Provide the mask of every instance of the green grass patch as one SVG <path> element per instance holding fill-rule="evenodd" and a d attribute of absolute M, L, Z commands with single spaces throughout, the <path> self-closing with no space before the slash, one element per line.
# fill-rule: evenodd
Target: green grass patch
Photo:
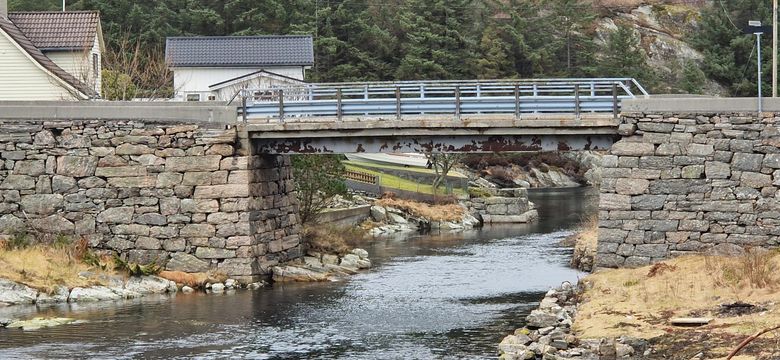
<path fill-rule="evenodd" d="M 435 175 L 435 171 L 431 169 L 416 167 L 406 167 L 398 165 L 381 164 L 369 162 L 350 160 L 341 161 L 343 164 L 357 166 L 362 168 L 366 168 L 375 169 L 380 171 L 384 169 L 391 170 L 395 170 L 411 172 L 425 174 Z M 448 173 L 448 178 L 459 178 L 466 179 L 466 176 L 453 170 Z"/>
<path fill-rule="evenodd" d="M 384 187 L 428 194 L 433 194 L 433 186 L 429 184 L 420 183 L 405 179 L 378 171 L 370 168 L 366 168 L 352 164 L 352 162 L 343 162 L 347 170 L 357 171 L 375 175 L 380 177 L 380 185 Z M 466 193 L 463 189 L 455 188 L 453 189 L 454 195 L 466 195 Z M 440 186 L 437 192 L 437 195 L 441 195 L 446 194 L 446 186 Z"/>

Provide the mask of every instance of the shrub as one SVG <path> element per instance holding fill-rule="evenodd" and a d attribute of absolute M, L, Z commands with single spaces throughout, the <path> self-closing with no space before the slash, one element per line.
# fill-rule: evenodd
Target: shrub
<path fill-rule="evenodd" d="M 142 276 L 157 275 L 163 270 L 162 267 L 153 262 L 153 263 L 145 265 L 138 264 L 125 261 L 116 255 L 114 258 L 115 266 L 115 270 L 125 272 L 131 276 Z"/>
<path fill-rule="evenodd" d="M 329 225 L 321 225 L 317 226 L 308 226 L 304 227 L 302 234 L 304 242 L 308 249 L 318 252 L 343 255 L 350 252 L 359 240 L 363 239 L 366 235 L 365 230 L 359 227 L 344 227 Z"/>

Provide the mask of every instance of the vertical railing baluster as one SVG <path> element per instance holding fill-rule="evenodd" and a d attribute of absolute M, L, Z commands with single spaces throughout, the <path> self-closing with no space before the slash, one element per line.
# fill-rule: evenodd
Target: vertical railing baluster
<path fill-rule="evenodd" d="M 420 84 L 419 91 L 420 95 L 420 99 L 425 99 L 425 87 L 424 83 L 422 84 Z M 424 101 L 425 100 L 421 101 L 421 107 L 420 105 L 421 110 L 420 111 L 420 115 L 424 115 L 425 114 L 424 108 Z"/>
<path fill-rule="evenodd" d="M 279 104 L 279 114 L 280 122 L 283 122 L 285 114 L 284 105 L 284 92 L 283 88 L 278 90 Z"/>
<path fill-rule="evenodd" d="M 396 119 L 400 120 L 401 118 L 401 94 L 400 87 L 396 85 L 395 89 L 396 105 Z"/>
<path fill-rule="evenodd" d="M 520 118 L 520 88 L 519 84 L 515 84 L 514 88 L 515 118 L 518 119 Z"/>
<path fill-rule="evenodd" d="M 365 105 L 367 110 L 368 109 L 368 105 L 369 101 L 368 102 L 369 96 L 369 92 L 368 85 L 367 83 L 364 87 L 364 107 Z M 366 116 L 369 116 L 369 112 L 367 111 L 363 114 Z"/>
<path fill-rule="evenodd" d="M 575 114 L 576 119 L 580 120 L 580 85 L 575 83 L 574 88 Z"/>
<path fill-rule="evenodd" d="M 460 90 L 460 86 L 456 85 L 454 89 L 455 95 L 455 116 L 458 121 L 461 117 L 461 102 L 460 98 L 461 98 Z"/>
<path fill-rule="evenodd" d="M 615 82 L 612 85 L 612 91 L 613 111 L 613 115 L 615 119 L 617 119 L 619 114 L 618 113 L 618 86 Z"/>
<path fill-rule="evenodd" d="M 342 120 L 342 92 L 341 88 L 337 88 L 336 91 L 337 108 L 336 111 L 337 116 L 337 120 L 340 121 Z"/>
<path fill-rule="evenodd" d="M 538 98 L 539 94 L 538 89 L 538 85 L 535 83 L 534 82 L 532 87 L 533 91 L 534 103 L 536 109 L 538 109 Z M 534 110 L 533 112 L 538 114 L 538 110 Z"/>
<path fill-rule="evenodd" d="M 247 97 L 246 92 L 245 90 L 241 90 L 242 104 L 242 119 L 245 124 L 247 121 Z"/>

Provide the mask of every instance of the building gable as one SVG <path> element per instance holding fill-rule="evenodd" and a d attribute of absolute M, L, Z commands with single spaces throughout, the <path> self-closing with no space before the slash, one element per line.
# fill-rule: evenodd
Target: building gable
<path fill-rule="evenodd" d="M 15 24 L 3 17 L 0 17 L 0 32 L 2 32 L 8 41 L 26 56 L 28 60 L 40 68 L 43 72 L 47 74 L 66 89 L 74 94 L 73 97 L 85 99 L 99 95 L 91 88 L 71 74 L 65 71 L 46 56 L 23 34 Z"/>
<path fill-rule="evenodd" d="M 64 81 L 53 74 L 36 61 L 0 27 L 0 100 L 63 100 L 84 99 L 87 97 Z"/>

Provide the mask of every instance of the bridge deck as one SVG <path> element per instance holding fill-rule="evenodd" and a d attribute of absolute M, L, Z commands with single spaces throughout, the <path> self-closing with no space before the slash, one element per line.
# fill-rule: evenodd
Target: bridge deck
<path fill-rule="evenodd" d="M 489 115 L 473 115 L 454 122 L 450 117 L 422 117 L 415 119 L 394 120 L 380 119 L 364 119 L 360 121 L 318 121 L 272 122 L 250 122 L 245 125 L 248 135 L 258 146 L 259 152 L 283 154 L 290 153 L 349 153 L 416 152 L 471 152 L 596 150 L 608 148 L 614 142 L 619 121 L 610 115 L 591 115 L 580 117 L 556 115 L 542 115 L 532 118 L 517 119 L 511 116 Z"/>
<path fill-rule="evenodd" d="M 526 117 L 519 119 L 509 115 L 477 115 L 465 116 L 454 122 L 451 116 L 419 116 L 402 120 L 378 118 L 357 118 L 344 121 L 337 121 L 331 118 L 318 118 L 306 121 L 266 122 L 250 121 L 245 125 L 250 137 L 256 139 L 274 139 L 360 137 L 376 136 L 383 137 L 425 135 L 471 136 L 476 135 L 593 135 L 604 134 L 613 135 L 617 133 L 617 127 L 620 121 L 610 115 L 590 114 L 579 118 L 571 115 L 539 115 Z"/>

